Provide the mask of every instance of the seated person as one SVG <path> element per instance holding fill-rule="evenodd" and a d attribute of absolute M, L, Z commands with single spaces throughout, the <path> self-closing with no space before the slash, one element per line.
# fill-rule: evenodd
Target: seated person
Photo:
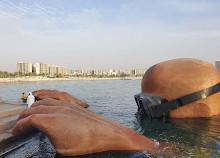
<path fill-rule="evenodd" d="M 79 100 L 65 92 L 61 92 L 54 90 L 41 90 L 33 93 L 40 101 L 33 104 L 30 108 L 23 111 L 18 120 L 12 132 L 13 135 L 20 135 L 32 130 L 37 129 L 46 134 L 59 154 L 66 156 L 73 156 L 113 150 L 123 150 L 136 151 L 145 150 L 152 154 L 167 156 L 172 156 L 176 155 L 175 146 L 167 143 L 158 143 L 128 128 L 87 109 L 86 109 L 89 105 Z M 220 75 L 218 70 L 212 65 L 204 61 L 193 59 L 176 59 L 157 64 L 149 69 L 144 76 L 142 82 L 142 93 L 148 93 L 160 96 L 167 99 L 168 101 L 182 97 L 192 93 L 200 91 L 218 84 L 220 80 Z M 220 106 L 218 106 L 220 99 L 220 94 L 217 92 L 207 97 L 208 96 L 204 96 L 205 99 L 201 99 L 180 107 L 170 111 L 168 116 L 177 118 L 194 117 L 209 117 L 220 114 Z"/>
<path fill-rule="evenodd" d="M 23 91 L 22 96 L 19 101 L 19 102 L 23 101 L 21 102 L 26 102 L 27 101 L 27 97 Z"/>

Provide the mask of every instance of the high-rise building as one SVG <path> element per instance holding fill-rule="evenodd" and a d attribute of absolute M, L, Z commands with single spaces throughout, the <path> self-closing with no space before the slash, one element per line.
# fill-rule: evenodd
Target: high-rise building
<path fill-rule="evenodd" d="M 140 75 L 144 75 L 147 70 L 148 69 L 135 69 L 135 75 L 138 75 L 136 76 Z"/>
<path fill-rule="evenodd" d="M 24 74 L 32 73 L 32 63 L 28 62 L 18 62 L 17 65 L 17 72 L 22 72 Z"/>
<path fill-rule="evenodd" d="M 32 72 L 35 73 L 36 73 L 36 65 L 33 64 L 32 67 Z"/>
<path fill-rule="evenodd" d="M 39 65 L 38 63 L 33 66 L 35 67 L 34 70 L 35 70 L 34 73 L 39 74 L 40 74 L 40 63 Z"/>
<path fill-rule="evenodd" d="M 36 73 L 39 74 L 49 74 L 49 65 L 46 63 L 36 63 Z"/>
<path fill-rule="evenodd" d="M 131 76 L 135 76 L 135 72 L 137 72 L 135 70 L 131 70 Z"/>
<path fill-rule="evenodd" d="M 220 60 L 216 60 L 215 63 L 215 65 L 218 69 L 220 72 Z"/>
<path fill-rule="evenodd" d="M 57 66 L 57 74 L 59 75 L 63 75 L 63 66 Z"/>
<path fill-rule="evenodd" d="M 54 77 L 57 73 L 56 71 L 57 67 L 56 65 L 50 65 L 48 66 L 49 68 L 49 75 L 50 77 Z"/>
<path fill-rule="evenodd" d="M 130 75 L 131 73 L 131 71 L 129 70 L 120 70 L 120 75 Z"/>

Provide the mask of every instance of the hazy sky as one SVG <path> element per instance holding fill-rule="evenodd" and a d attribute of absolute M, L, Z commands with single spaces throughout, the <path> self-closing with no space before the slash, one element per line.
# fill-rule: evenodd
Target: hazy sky
<path fill-rule="evenodd" d="M 45 62 L 50 64 L 63 65 L 70 69 L 103 69 L 114 68 L 119 69 L 142 68 L 146 68 L 158 62 L 170 59 L 185 57 L 190 57 L 202 59 L 210 62 L 214 64 L 215 60 L 220 59 L 220 0 L 115 0 L 0 0 L 0 71 L 3 70 L 14 72 L 16 69 L 16 63 L 20 61 L 28 61 L 33 63 L 40 62 Z"/>

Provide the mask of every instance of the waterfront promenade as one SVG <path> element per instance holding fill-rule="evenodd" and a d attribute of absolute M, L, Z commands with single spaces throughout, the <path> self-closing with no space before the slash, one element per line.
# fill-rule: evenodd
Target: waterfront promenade
<path fill-rule="evenodd" d="M 2 142 L 12 137 L 11 131 L 14 126 L 19 115 L 27 106 L 23 103 L 17 102 L 10 102 L 2 100 L 1 96 L 0 99 L 0 142 Z"/>
<path fill-rule="evenodd" d="M 142 77 L 128 77 L 124 78 L 120 77 L 106 78 L 90 77 L 80 77 L 64 78 L 55 78 L 39 77 L 18 77 L 16 78 L 0 78 L 0 84 L 9 83 L 17 83 L 30 82 L 47 81 L 83 81 L 100 80 L 127 80 L 142 79 Z"/>

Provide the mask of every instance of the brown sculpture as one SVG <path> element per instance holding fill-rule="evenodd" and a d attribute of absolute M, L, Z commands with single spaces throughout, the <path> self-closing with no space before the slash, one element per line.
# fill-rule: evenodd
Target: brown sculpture
<path fill-rule="evenodd" d="M 24 110 L 20 116 L 12 132 L 13 135 L 19 135 L 32 130 L 37 129 L 46 134 L 55 148 L 61 155 L 70 156 L 88 154 L 98 152 L 113 150 L 131 150 L 133 151 L 146 150 L 150 153 L 154 154 L 167 156 L 176 155 L 175 146 L 156 142 L 126 127 L 89 110 L 83 107 L 88 107 L 89 105 L 79 100 L 67 93 L 57 91 L 45 90 L 35 91 L 34 94 L 38 99 L 44 99 L 33 104 L 31 108 Z M 193 59 L 177 59 L 157 64 L 150 68 L 143 77 L 142 84 L 142 92 L 156 94 L 170 100 L 201 90 L 219 83 L 220 79 L 219 71 L 212 65 L 204 61 Z M 219 104 L 220 98 L 220 93 L 217 93 L 209 97 L 184 106 L 170 112 L 170 116 L 178 118 L 189 117 L 208 117 L 220 114 L 220 108 Z M 163 147 L 173 146 L 169 148 L 165 148 Z"/>
<path fill-rule="evenodd" d="M 154 95 L 159 95 L 165 98 L 169 101 L 192 93 L 199 91 L 212 86 L 220 82 L 220 73 L 217 68 L 210 63 L 195 59 L 185 58 L 187 59 L 177 59 L 164 62 L 155 65 L 150 68 L 145 74 L 142 81 L 142 92 L 147 93 L 156 94 Z M 195 117 L 209 117 L 220 114 L 220 92 L 206 98 L 181 107 L 174 110 L 170 112 L 170 117 L 178 118 Z"/>

